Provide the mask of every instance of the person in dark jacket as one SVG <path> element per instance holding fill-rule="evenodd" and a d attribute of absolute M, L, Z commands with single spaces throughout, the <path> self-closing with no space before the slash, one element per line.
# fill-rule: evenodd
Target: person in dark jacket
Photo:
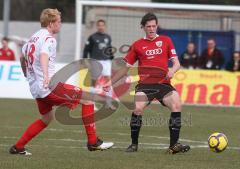
<path fill-rule="evenodd" d="M 86 42 L 83 53 L 83 58 L 91 58 L 90 63 L 91 80 L 92 86 L 97 87 L 101 87 L 102 80 L 103 81 L 107 81 L 110 79 L 111 75 L 111 70 L 113 55 L 111 41 L 111 36 L 106 33 L 106 24 L 105 20 L 101 19 L 96 22 L 96 24 L 97 32 L 89 36 L 88 40 Z M 110 90 L 107 94 L 109 97 L 106 102 L 106 107 L 112 109 L 116 109 L 111 102 L 112 94 L 113 90 Z M 96 106 L 95 109 L 97 109 Z"/>
<path fill-rule="evenodd" d="M 180 56 L 180 60 L 179 58 L 182 67 L 188 69 L 193 69 L 197 68 L 198 64 L 198 55 L 195 50 L 195 44 L 191 42 L 189 42 L 187 46 L 187 48 L 185 52 Z"/>
<path fill-rule="evenodd" d="M 236 50 L 233 54 L 233 56 L 231 60 L 227 65 L 226 70 L 233 71 L 240 71 L 240 53 L 237 51 Z"/>
<path fill-rule="evenodd" d="M 199 67 L 203 69 L 210 69 L 217 70 L 221 69 L 223 64 L 224 64 L 224 58 L 222 52 L 218 49 L 216 47 L 215 39 L 211 38 L 207 40 L 207 48 L 203 50 L 203 51 L 199 60 Z"/>

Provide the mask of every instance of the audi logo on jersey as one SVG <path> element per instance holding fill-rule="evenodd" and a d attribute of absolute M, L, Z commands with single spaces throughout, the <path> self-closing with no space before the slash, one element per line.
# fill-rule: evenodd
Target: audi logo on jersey
<path fill-rule="evenodd" d="M 160 48 L 156 48 L 158 49 L 146 50 L 145 54 L 148 56 L 160 54 L 162 53 L 162 49 Z"/>
<path fill-rule="evenodd" d="M 146 50 L 145 54 L 148 56 L 159 54 L 163 53 L 162 52 L 162 49 L 161 48 L 157 48 L 157 49 L 150 50 Z"/>

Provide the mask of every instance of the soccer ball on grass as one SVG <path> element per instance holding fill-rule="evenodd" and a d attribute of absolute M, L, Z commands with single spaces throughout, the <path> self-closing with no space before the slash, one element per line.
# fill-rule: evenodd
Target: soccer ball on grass
<path fill-rule="evenodd" d="M 218 153 L 223 151 L 227 148 L 228 142 L 228 140 L 226 136 L 222 133 L 220 133 L 216 132 L 216 133 L 211 134 L 208 139 L 208 144 L 210 149 L 214 152 Z"/>

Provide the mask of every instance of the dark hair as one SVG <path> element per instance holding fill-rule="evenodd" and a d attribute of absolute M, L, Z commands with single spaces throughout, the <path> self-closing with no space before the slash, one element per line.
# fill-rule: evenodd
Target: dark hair
<path fill-rule="evenodd" d="M 96 24 L 97 22 L 97 24 L 101 22 L 105 24 L 106 23 L 105 20 L 101 19 L 97 20 Z"/>
<path fill-rule="evenodd" d="M 5 37 L 4 38 L 3 36 L 2 41 L 6 41 L 9 42 L 9 38 Z"/>
<path fill-rule="evenodd" d="M 148 21 L 155 20 L 157 24 L 158 22 L 156 15 L 153 13 L 147 13 L 142 17 L 141 24 L 143 26 L 145 26 Z"/>
<path fill-rule="evenodd" d="M 215 38 L 213 37 L 209 37 L 207 40 L 207 41 L 212 40 L 215 42 Z"/>
<path fill-rule="evenodd" d="M 188 43 L 188 44 L 192 44 L 195 45 L 195 43 L 191 41 L 189 42 Z"/>

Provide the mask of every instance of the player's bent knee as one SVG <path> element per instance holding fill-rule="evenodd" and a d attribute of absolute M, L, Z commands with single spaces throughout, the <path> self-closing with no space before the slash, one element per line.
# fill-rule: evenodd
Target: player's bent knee
<path fill-rule="evenodd" d="M 41 118 L 43 119 L 41 120 L 45 123 L 44 124 L 48 126 L 52 120 L 50 119 Z"/>
<path fill-rule="evenodd" d="M 181 102 L 175 102 L 177 103 L 172 103 L 170 107 L 172 112 L 181 112 L 182 107 Z"/>
<path fill-rule="evenodd" d="M 136 115 L 142 115 L 143 113 L 143 111 L 138 111 L 134 110 L 133 113 Z"/>
<path fill-rule="evenodd" d="M 138 115 L 142 115 L 143 113 L 144 108 L 142 107 L 136 107 L 134 111 L 134 114 Z"/>
<path fill-rule="evenodd" d="M 55 112 L 51 111 L 50 112 L 42 116 L 42 121 L 47 125 L 51 124 L 50 123 L 54 118 L 54 113 Z"/>

